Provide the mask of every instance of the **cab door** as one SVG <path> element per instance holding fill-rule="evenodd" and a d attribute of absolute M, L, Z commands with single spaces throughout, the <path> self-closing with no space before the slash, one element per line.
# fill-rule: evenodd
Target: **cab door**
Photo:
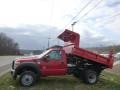
<path fill-rule="evenodd" d="M 44 61 L 43 59 L 41 65 L 42 63 L 42 71 L 44 72 L 41 72 L 45 75 L 63 75 L 67 73 L 67 62 L 65 57 L 64 56 L 64 52 L 61 50 L 53 50 L 51 51 L 47 54 L 46 54 L 44 59 L 43 57 Z"/>

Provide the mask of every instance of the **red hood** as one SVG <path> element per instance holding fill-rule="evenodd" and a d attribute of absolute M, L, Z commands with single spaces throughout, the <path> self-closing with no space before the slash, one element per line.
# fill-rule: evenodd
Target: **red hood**
<path fill-rule="evenodd" d="M 37 57 L 39 56 L 30 56 L 26 57 L 16 58 L 16 60 L 22 62 L 29 61 L 33 61 L 41 58 Z"/>

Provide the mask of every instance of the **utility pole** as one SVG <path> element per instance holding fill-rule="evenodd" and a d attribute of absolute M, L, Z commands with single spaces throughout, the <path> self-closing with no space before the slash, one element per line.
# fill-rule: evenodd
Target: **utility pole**
<path fill-rule="evenodd" d="M 74 25 L 78 22 L 74 21 L 71 25 L 72 27 L 72 31 L 74 31 Z"/>
<path fill-rule="evenodd" d="M 50 46 L 50 38 L 48 36 L 48 49 Z"/>
<path fill-rule="evenodd" d="M 50 39 L 51 39 L 49 34 L 48 39 L 48 49 L 50 46 Z"/>
<path fill-rule="evenodd" d="M 58 43 L 59 46 L 59 39 L 57 39 Z"/>

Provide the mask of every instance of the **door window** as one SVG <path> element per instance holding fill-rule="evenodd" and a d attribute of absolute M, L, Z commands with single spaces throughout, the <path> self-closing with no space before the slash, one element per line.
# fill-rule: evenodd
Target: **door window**
<path fill-rule="evenodd" d="M 61 51 L 57 50 L 53 50 L 55 51 L 51 51 L 48 55 L 50 60 L 51 59 L 60 60 L 61 58 Z"/>

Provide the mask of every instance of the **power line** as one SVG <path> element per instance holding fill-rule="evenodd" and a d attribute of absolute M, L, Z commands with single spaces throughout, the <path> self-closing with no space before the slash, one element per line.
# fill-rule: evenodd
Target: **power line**
<path fill-rule="evenodd" d="M 106 17 L 108 18 L 100 21 L 98 22 L 100 22 L 103 21 L 101 22 L 108 20 L 106 19 L 110 20 L 113 19 L 118 16 L 120 16 L 120 13 L 118 13 L 113 15 Z"/>
<path fill-rule="evenodd" d="M 55 5 L 55 1 L 53 0 L 51 0 L 50 7 L 50 17 L 49 15 L 50 26 L 52 26 L 53 22 L 54 9 Z M 48 43 L 48 47 L 49 49 L 51 42 L 50 44 L 51 37 L 50 33 L 51 34 L 50 30 L 48 33 L 48 38 L 47 36 L 48 41 L 47 45 Z"/>
<path fill-rule="evenodd" d="M 87 8 L 88 5 L 92 3 L 93 0 L 90 0 L 80 11 L 75 15 L 77 16 L 74 16 L 71 20 L 71 21 L 75 19 L 85 8 Z"/>
<path fill-rule="evenodd" d="M 82 11 L 86 8 L 87 8 L 88 5 L 92 3 L 93 0 L 91 0 L 78 12 L 71 20 L 65 27 L 71 23 Z"/>
<path fill-rule="evenodd" d="M 105 25 L 113 22 L 110 22 L 110 20 L 112 20 L 114 18 L 120 15 L 120 13 L 117 13 L 117 14 L 112 15 L 107 18 L 110 18 L 109 20 L 105 20 L 105 19 L 103 21 L 100 21 L 95 23 L 99 23 L 99 22 L 103 23 L 103 25 L 102 26 L 105 26 Z M 88 24 L 87 25 L 89 28 L 94 29 L 94 27 L 92 27 L 93 26 Z M 104 21 L 104 22 L 103 21 Z"/>
<path fill-rule="evenodd" d="M 111 19 L 107 20 L 103 20 L 102 23 L 104 23 L 103 27 L 105 24 L 114 23 L 109 21 L 113 21 L 114 20 L 111 20 L 120 15 L 120 13 L 119 13 L 117 14 L 116 14 L 112 16 L 108 17 Z M 100 20 L 99 22 L 101 22 Z"/>
<path fill-rule="evenodd" d="M 104 17 L 98 21 L 94 21 L 97 23 L 101 22 L 99 23 L 106 23 L 104 24 L 112 23 L 108 21 L 113 21 L 111 20 L 119 16 L 120 16 L 120 13 L 116 13 L 118 14 L 110 15 L 108 17 Z M 102 19 L 103 19 L 103 20 L 102 21 Z"/>
<path fill-rule="evenodd" d="M 74 22 L 78 23 L 81 19 L 82 18 L 84 17 L 93 10 L 104 0 L 100 0 L 96 5 L 87 12 L 81 17 L 76 21 L 72 22 L 74 23 Z"/>

